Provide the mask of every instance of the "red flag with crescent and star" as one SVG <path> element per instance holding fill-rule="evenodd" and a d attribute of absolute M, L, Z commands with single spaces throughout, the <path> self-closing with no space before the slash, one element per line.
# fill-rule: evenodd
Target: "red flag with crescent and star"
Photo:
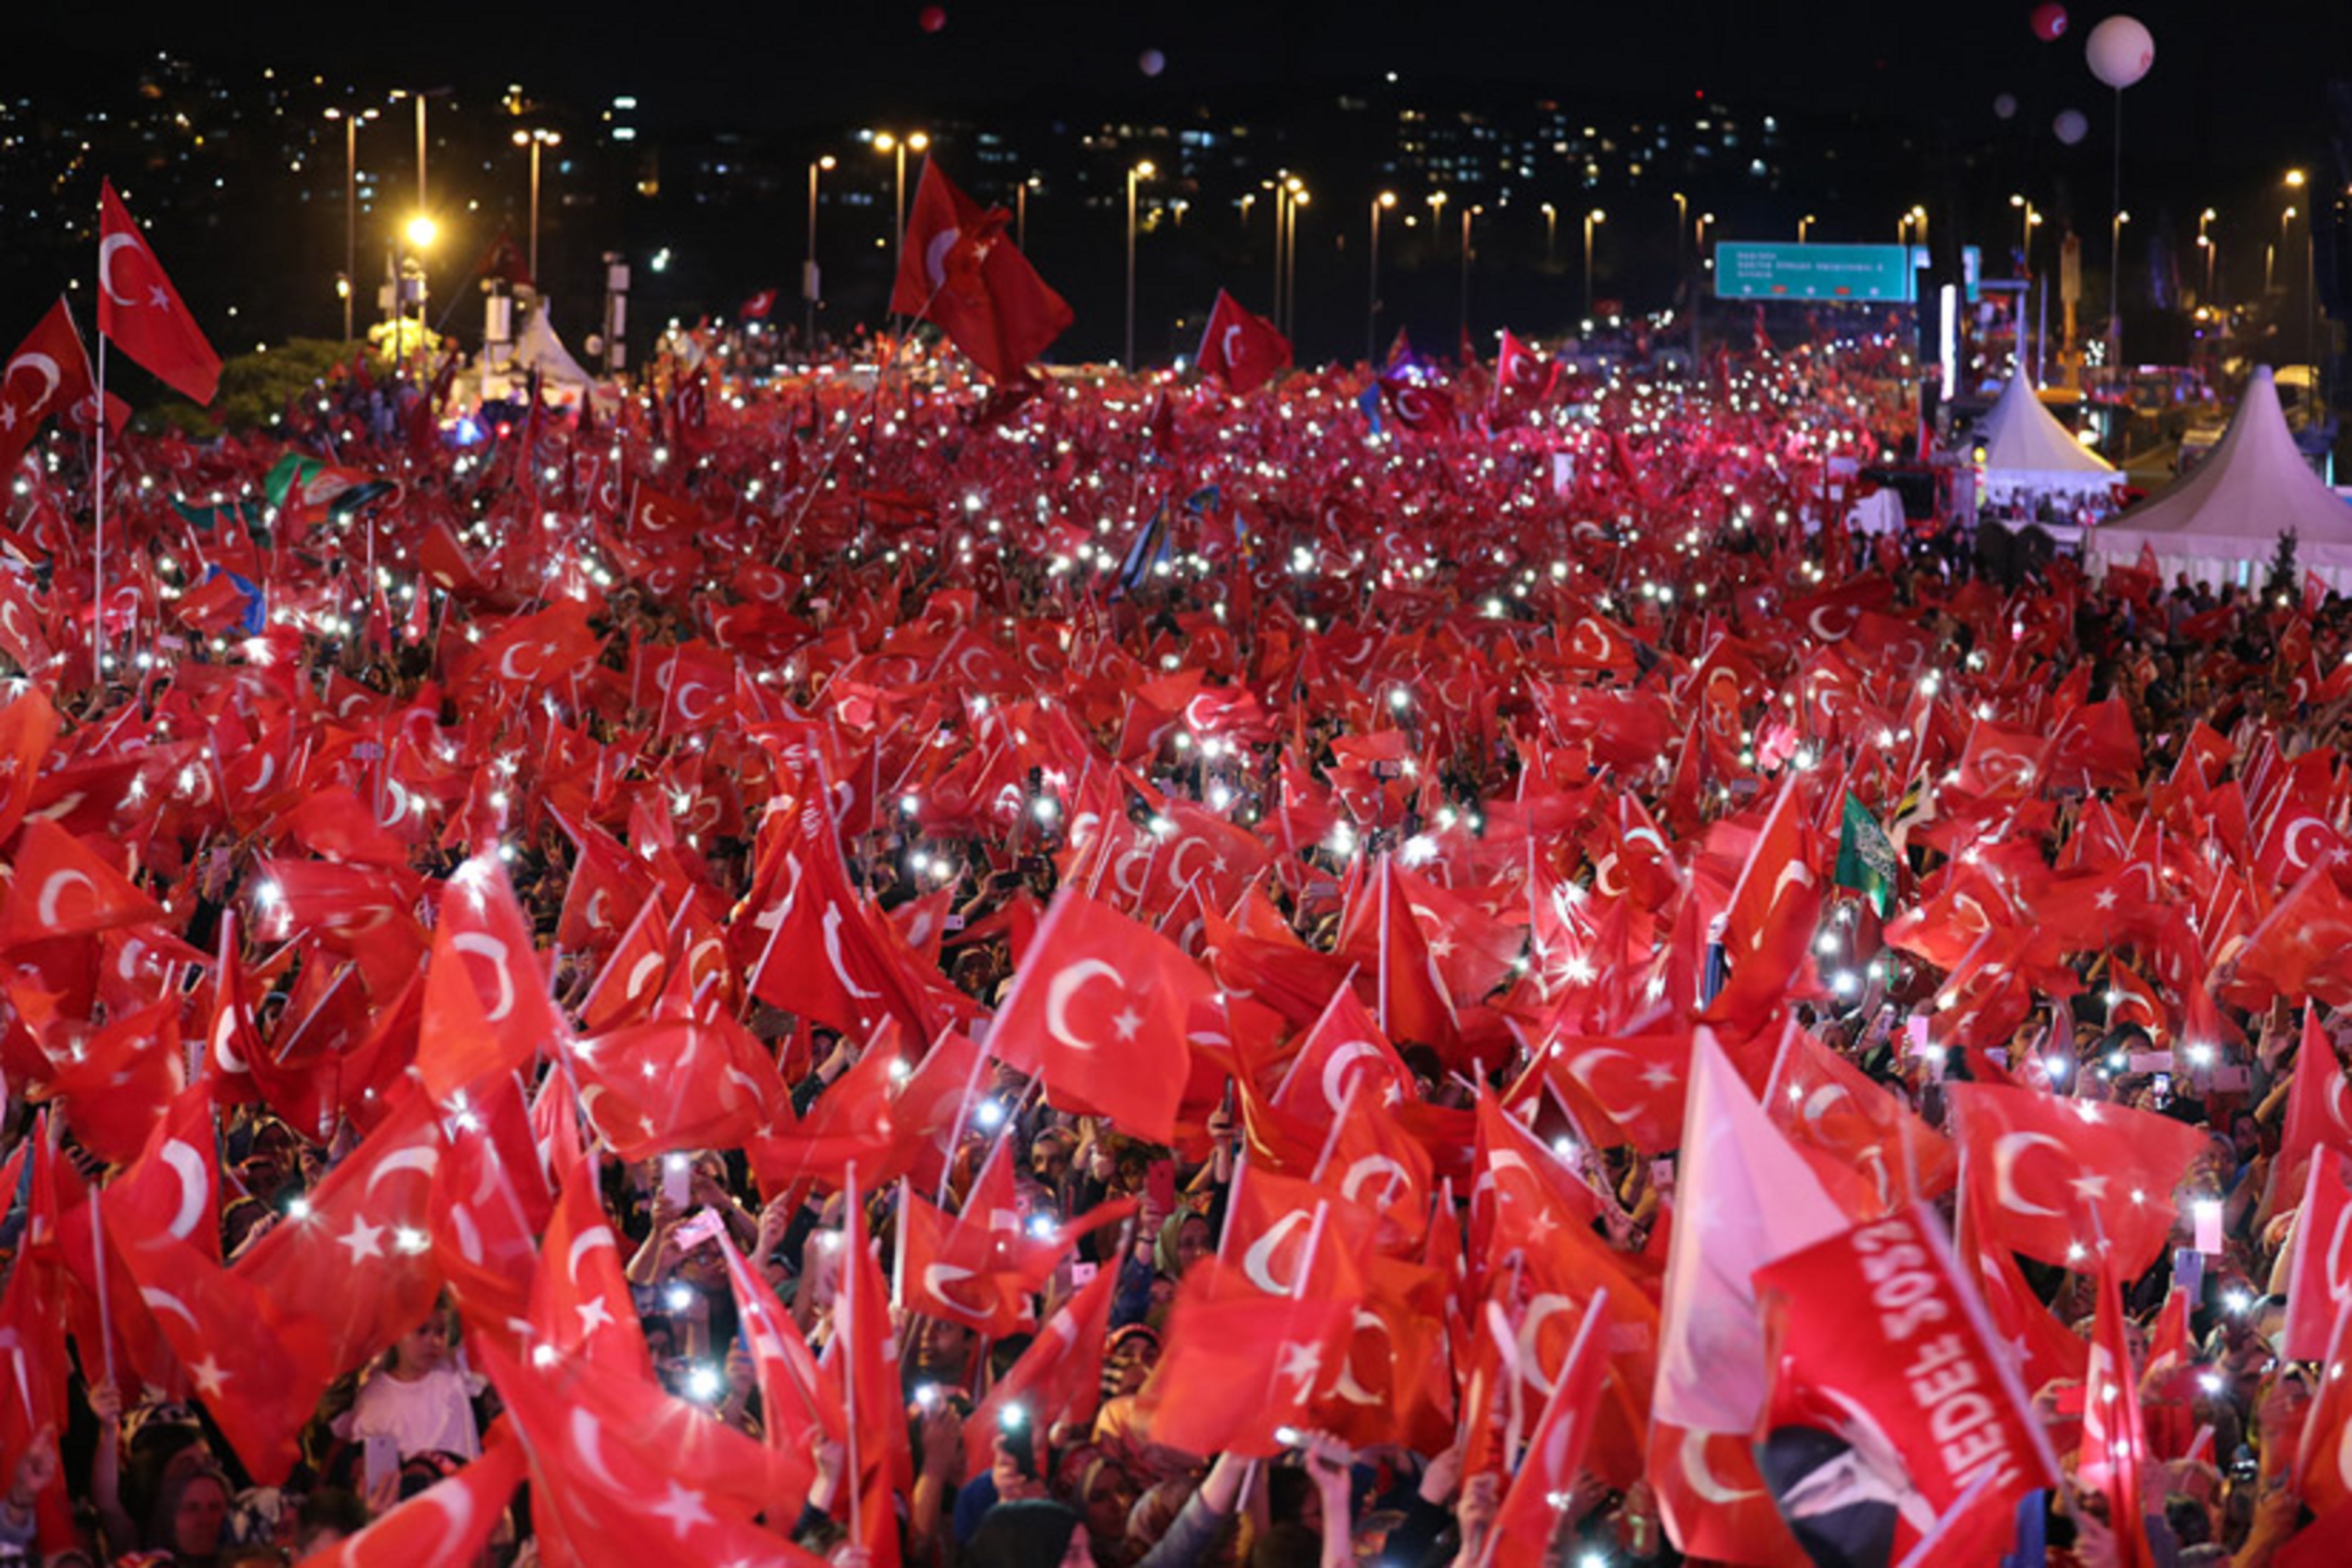
<path fill-rule="evenodd" d="M 999 383 L 1020 379 L 1024 370 L 1075 319 L 1069 307 L 1003 236 L 1006 216 L 1001 209 L 983 210 L 952 184 L 928 157 L 908 217 L 891 302 L 892 311 L 934 322 L 978 366 Z"/>
<path fill-rule="evenodd" d="M 1274 377 L 1292 363 L 1292 345 L 1270 322 L 1240 306 L 1227 291 L 1220 289 L 1203 333 L 1196 360 L 1202 374 L 1217 375 L 1234 396 L 1244 396 Z"/>
<path fill-rule="evenodd" d="M 100 333 L 160 379 L 201 405 L 210 403 L 216 390 L 222 363 L 147 244 L 109 179 L 102 184 L 99 283 L 99 325 Z"/>

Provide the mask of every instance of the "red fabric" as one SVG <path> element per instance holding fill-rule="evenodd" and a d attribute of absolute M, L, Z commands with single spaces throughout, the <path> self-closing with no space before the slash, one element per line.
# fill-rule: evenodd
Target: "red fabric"
<path fill-rule="evenodd" d="M 1206 324 L 1196 359 L 1201 373 L 1218 376 L 1234 396 L 1244 396 L 1279 374 L 1292 363 L 1291 344 L 1268 321 L 1247 310 L 1221 288 Z"/>
<path fill-rule="evenodd" d="M 109 180 L 102 182 L 100 261 L 99 328 L 101 333 L 152 374 L 198 404 L 210 404 L 216 390 L 222 363 L 160 265 Z"/>
<path fill-rule="evenodd" d="M 1001 209 L 982 210 L 948 180 L 933 160 L 926 158 L 908 215 L 891 300 L 892 311 L 932 321 L 990 378 L 1002 384 L 1022 378 L 1027 365 L 1072 322 L 1072 310 L 1003 235 L 1007 216 Z"/>

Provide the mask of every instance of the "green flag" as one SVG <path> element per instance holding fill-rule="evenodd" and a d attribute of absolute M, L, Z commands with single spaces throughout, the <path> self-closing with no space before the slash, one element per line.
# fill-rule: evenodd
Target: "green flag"
<path fill-rule="evenodd" d="M 1897 876 L 1897 858 L 1891 842 L 1851 792 L 1845 795 L 1840 845 L 1832 878 L 1836 886 L 1864 894 L 1883 919 L 1892 901 Z"/>

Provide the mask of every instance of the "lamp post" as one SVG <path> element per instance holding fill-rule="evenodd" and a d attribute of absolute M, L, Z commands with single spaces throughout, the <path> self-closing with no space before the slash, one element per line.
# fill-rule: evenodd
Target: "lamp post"
<path fill-rule="evenodd" d="M 2041 223 L 2041 216 L 2032 202 L 2021 195 L 2013 194 L 2010 199 L 2010 205 L 2021 213 L 2020 268 L 2021 276 L 2031 277 L 2031 237 L 2032 228 Z"/>
<path fill-rule="evenodd" d="M 346 133 L 346 264 L 339 289 L 342 301 L 342 338 L 347 343 L 354 337 L 353 298 L 356 283 L 356 132 L 360 121 L 379 118 L 379 109 L 348 111 L 331 108 L 324 111 L 325 119 L 342 121 Z"/>
<path fill-rule="evenodd" d="M 821 274 L 817 261 L 816 237 L 819 201 L 820 174 L 835 168 L 837 160 L 828 153 L 810 162 L 808 168 L 808 197 L 807 246 L 803 269 L 803 287 L 804 315 L 803 352 L 813 359 L 814 353 L 814 313 L 821 297 Z"/>
<path fill-rule="evenodd" d="M 1676 287 L 1680 287 L 1688 268 L 1685 247 L 1689 229 L 1686 195 L 1678 191 L 1671 193 L 1676 209 L 1675 247 L 1675 267 Z"/>
<path fill-rule="evenodd" d="M 1443 226 L 1438 220 L 1442 218 L 1443 210 L 1449 198 L 1444 190 L 1432 191 L 1425 199 L 1432 211 L 1432 222 L 1434 237 L 1433 243 L 1438 253 L 1442 255 Z"/>
<path fill-rule="evenodd" d="M 1472 256 L 1472 225 L 1474 217 L 1483 214 L 1484 209 L 1482 205 L 1465 205 L 1461 210 L 1461 265 L 1459 339 L 1464 345 L 1468 343 L 1469 289 Z"/>
<path fill-rule="evenodd" d="M 1126 234 L 1125 350 L 1122 364 L 1131 372 L 1135 367 L 1136 263 L 1137 248 L 1137 195 L 1139 183 L 1156 174 L 1155 165 L 1148 159 L 1129 167 L 1126 181 Z"/>
<path fill-rule="evenodd" d="M 2130 221 L 2129 212 L 2118 209 L 2111 219 L 2111 269 L 2109 341 L 2112 369 L 2116 375 L 2121 375 L 2120 343 L 2120 300 L 2124 279 L 2123 254 L 2120 247 L 2122 227 Z"/>
<path fill-rule="evenodd" d="M 1557 209 L 1553 203 L 1544 202 L 1540 208 L 1545 219 L 1546 244 L 1545 248 L 1545 266 L 1548 271 L 1554 263 L 1556 244 Z"/>
<path fill-rule="evenodd" d="M 1695 231 L 1695 244 L 1701 270 L 1711 269 L 1712 260 L 1705 255 L 1706 229 L 1717 223 L 1717 216 L 1711 213 L 1704 213 L 1698 219 Z"/>
<path fill-rule="evenodd" d="M 1370 274 L 1367 323 L 1367 364 L 1371 363 L 1377 348 L 1377 318 L 1380 298 L 1379 247 L 1381 213 L 1395 206 L 1397 197 L 1393 191 L 1382 191 L 1370 204 Z"/>
<path fill-rule="evenodd" d="M 1038 184 L 1038 177 L 1033 174 L 1019 183 L 1015 188 L 1015 247 L 1025 254 L 1026 246 L 1025 236 L 1026 208 L 1029 192 Z"/>
<path fill-rule="evenodd" d="M 417 302 L 421 339 L 426 319 L 427 290 L 422 254 L 433 245 L 437 237 L 437 225 L 430 216 L 419 211 L 397 231 L 397 238 L 406 248 L 395 248 L 393 295 L 393 361 L 396 373 L 404 366 L 405 358 L 404 282 L 404 263 L 409 250 L 418 253 Z"/>
<path fill-rule="evenodd" d="M 894 218 L 894 252 L 902 252 L 904 247 L 905 200 L 904 184 L 907 152 L 924 153 L 929 144 L 927 133 L 919 131 L 901 136 L 887 131 L 875 134 L 872 144 L 877 152 L 895 157 Z"/>
<path fill-rule="evenodd" d="M 559 132 L 535 128 L 528 131 L 519 129 L 513 132 L 512 141 L 518 147 L 528 147 L 530 154 L 530 214 L 528 267 L 535 288 L 540 279 L 539 260 L 541 166 L 542 147 L 560 145 L 562 138 Z"/>
<path fill-rule="evenodd" d="M 1595 226 L 1605 222 L 1606 215 L 1602 209 L 1595 207 L 1584 214 L 1582 232 L 1583 247 L 1584 317 L 1589 320 L 1594 310 L 1593 241 Z M 1702 220 L 1702 226 L 1712 219 L 1712 214 Z"/>
<path fill-rule="evenodd" d="M 1285 211 L 1285 234 L 1283 243 L 1285 271 L 1283 307 L 1283 329 L 1286 334 L 1295 337 L 1297 258 L 1297 230 L 1299 209 L 1310 204 L 1310 195 L 1299 179 L 1293 175 L 1286 183 L 1287 196 Z"/>
<path fill-rule="evenodd" d="M 1809 242 L 1809 229 L 1818 220 L 1814 215 L 1802 216 L 1799 221 L 1797 239 L 1801 246 Z"/>

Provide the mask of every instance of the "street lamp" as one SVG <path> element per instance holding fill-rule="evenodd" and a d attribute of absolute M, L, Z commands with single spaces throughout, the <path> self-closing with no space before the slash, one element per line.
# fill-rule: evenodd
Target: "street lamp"
<path fill-rule="evenodd" d="M 1706 229 L 1717 223 L 1717 216 L 1711 213 L 1704 213 L 1698 220 L 1695 231 L 1696 248 L 1699 256 L 1702 269 L 1712 269 L 1712 260 L 1705 255 Z"/>
<path fill-rule="evenodd" d="M 1548 270 L 1554 262 L 1557 220 L 1557 209 L 1551 202 L 1542 203 L 1540 209 L 1545 218 L 1546 237 L 1545 264 Z"/>
<path fill-rule="evenodd" d="M 1435 236 L 1433 244 L 1442 255 L 1443 226 L 1436 221 L 1442 217 L 1443 209 L 1449 198 L 1444 190 L 1431 192 L 1425 199 L 1432 209 L 1433 230 Z"/>
<path fill-rule="evenodd" d="M 1482 205 L 1465 205 L 1461 211 L 1461 268 L 1459 338 L 1465 345 L 1469 341 L 1469 288 L 1472 254 L 1472 223 L 1475 216 L 1482 215 L 1484 209 Z"/>
<path fill-rule="evenodd" d="M 1397 199 L 1394 191 L 1382 191 L 1371 200 L 1370 207 L 1370 277 L 1367 323 L 1367 364 L 1372 363 L 1377 347 L 1377 315 L 1380 299 L 1379 247 L 1381 213 L 1395 206 Z"/>
<path fill-rule="evenodd" d="M 1811 226 L 1818 221 L 1815 216 L 1808 214 L 1800 218 L 1798 227 L 1798 241 L 1801 245 L 1808 243 L 1808 233 Z"/>
<path fill-rule="evenodd" d="M 351 342 L 354 334 L 352 298 L 356 273 L 356 132 L 360 121 L 378 119 L 381 110 L 373 107 L 362 111 L 350 111 L 331 108 L 324 111 L 325 119 L 342 121 L 346 133 L 346 266 L 339 290 L 342 299 L 343 341 Z"/>
<path fill-rule="evenodd" d="M 1595 226 L 1605 222 L 1606 215 L 1602 209 L 1596 207 L 1588 211 L 1583 219 L 1584 316 L 1589 320 L 1592 314 L 1594 306 L 1593 270 L 1593 236 Z M 1702 226 L 1712 220 L 1712 214 L 1702 220 Z"/>
<path fill-rule="evenodd" d="M 1021 182 L 1015 187 L 1016 208 L 1015 220 L 1015 248 L 1025 252 L 1025 226 L 1027 200 L 1030 191 L 1039 184 L 1038 177 L 1033 174 Z"/>
<path fill-rule="evenodd" d="M 513 132 L 512 141 L 518 147 L 528 147 L 530 153 L 530 216 L 528 267 L 534 288 L 540 279 L 539 258 L 541 160 L 542 147 L 560 145 L 562 139 L 560 132 L 536 128 L 527 131 L 519 129 Z"/>
<path fill-rule="evenodd" d="M 2021 211 L 2021 233 L 2020 263 L 2021 275 L 2031 277 L 2031 237 L 2032 228 L 2039 226 L 2042 220 L 2033 204 L 2022 195 L 2013 194 L 2010 199 L 2010 205 Z"/>
<path fill-rule="evenodd" d="M 1686 236 L 1689 232 L 1686 195 L 1678 191 L 1671 194 L 1676 208 L 1676 244 L 1675 265 L 1676 288 L 1680 288 L 1687 265 L 1684 247 Z"/>
<path fill-rule="evenodd" d="M 2119 376 L 2122 370 L 2120 342 L 2120 300 L 2124 281 L 2124 265 L 2120 244 L 2121 228 L 2131 220 L 2128 211 L 2117 210 L 2111 220 L 2111 269 L 2109 342 L 2111 366 Z"/>
<path fill-rule="evenodd" d="M 804 312 L 803 353 L 813 360 L 814 355 L 814 313 L 821 297 L 821 272 L 818 265 L 816 245 L 820 174 L 836 168 L 837 159 L 829 153 L 813 160 L 808 166 L 808 199 L 807 249 L 803 268 L 803 288 Z"/>
<path fill-rule="evenodd" d="M 886 131 L 876 134 L 871 144 L 877 153 L 895 156 L 894 231 L 894 251 L 904 251 L 905 199 L 904 185 L 906 156 L 910 150 L 918 153 L 926 152 L 929 143 L 927 133 L 919 131 L 902 136 Z"/>
<path fill-rule="evenodd" d="M 1126 284 L 1125 305 L 1125 352 L 1122 363 L 1131 372 L 1135 366 L 1136 254 L 1137 250 L 1137 194 L 1139 182 L 1156 175 L 1156 167 L 1150 160 L 1135 163 L 1128 172 L 1126 182 Z"/>
<path fill-rule="evenodd" d="M 408 251 L 418 253 L 417 300 L 421 338 L 425 321 L 427 295 L 422 253 L 430 248 L 437 238 L 438 226 L 430 216 L 421 212 L 409 218 L 396 233 L 406 249 L 396 247 L 394 261 L 393 317 L 393 362 L 396 371 L 405 359 L 404 283 L 404 264 Z"/>
<path fill-rule="evenodd" d="M 1297 253 L 1297 228 L 1299 209 L 1310 204 L 1310 194 L 1295 175 L 1286 181 L 1286 201 L 1283 214 L 1285 231 L 1283 248 L 1285 258 L 1285 278 L 1283 309 L 1283 330 L 1286 335 L 1295 336 Z"/>
<path fill-rule="evenodd" d="M 2211 305 L 2215 279 L 2216 247 L 2208 231 L 2208 226 L 2218 216 L 2215 209 L 2208 207 L 2200 214 L 2197 247 L 2203 252 L 2204 272 L 2203 304 Z"/>

